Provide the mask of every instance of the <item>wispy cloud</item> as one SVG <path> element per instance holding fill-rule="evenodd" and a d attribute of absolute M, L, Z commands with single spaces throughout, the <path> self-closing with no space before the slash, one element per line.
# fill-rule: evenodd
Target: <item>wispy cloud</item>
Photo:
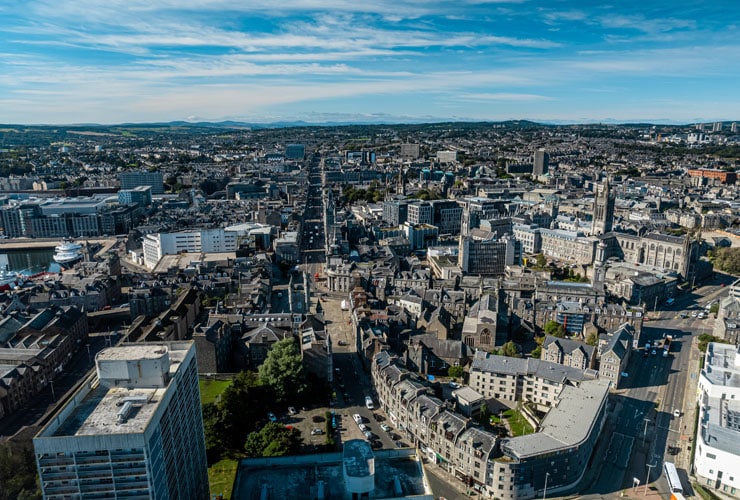
<path fill-rule="evenodd" d="M 225 116 L 282 116 L 326 109 L 352 115 L 383 113 L 395 116 L 429 116 L 429 109 L 443 109 L 452 116 L 487 118 L 522 116 L 616 116 L 629 110 L 655 110 L 654 116 L 665 114 L 668 106 L 659 97 L 680 104 L 673 112 L 696 116 L 711 108 L 704 89 L 711 88 L 712 103 L 726 99 L 725 112 L 740 111 L 734 90 L 740 69 L 727 62 L 740 59 L 740 44 L 726 34 L 733 32 L 730 21 L 740 18 L 740 6 L 719 7 L 657 0 L 636 11 L 617 3 L 596 5 L 584 0 L 568 2 L 566 9 L 545 0 L 509 1 L 369 0 L 363 3 L 340 0 L 248 0 L 30 0 L 21 4 L 2 3 L 0 30 L 0 121 L 101 121 L 163 120 L 196 115 L 215 119 Z"/>

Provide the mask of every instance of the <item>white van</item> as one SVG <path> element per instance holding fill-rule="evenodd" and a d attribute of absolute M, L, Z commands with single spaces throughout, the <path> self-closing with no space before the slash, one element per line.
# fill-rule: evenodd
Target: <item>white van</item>
<path fill-rule="evenodd" d="M 365 399 L 365 404 L 367 409 L 372 410 L 374 409 L 374 404 L 372 399 L 370 396 L 366 396 Z"/>

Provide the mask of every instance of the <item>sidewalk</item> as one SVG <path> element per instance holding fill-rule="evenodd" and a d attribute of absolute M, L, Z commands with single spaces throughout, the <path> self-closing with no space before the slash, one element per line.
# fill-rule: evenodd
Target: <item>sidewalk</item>
<path fill-rule="evenodd" d="M 697 395 L 700 370 L 699 365 L 699 360 L 703 355 L 698 348 L 698 337 L 692 337 L 690 356 L 688 361 L 686 383 L 684 393 L 684 405 L 678 446 L 681 451 L 673 457 L 673 461 L 678 469 L 684 469 L 692 480 L 692 469 L 694 465 L 690 463 L 691 457 L 691 449 L 695 444 L 696 430 L 694 426 L 697 410 Z"/>

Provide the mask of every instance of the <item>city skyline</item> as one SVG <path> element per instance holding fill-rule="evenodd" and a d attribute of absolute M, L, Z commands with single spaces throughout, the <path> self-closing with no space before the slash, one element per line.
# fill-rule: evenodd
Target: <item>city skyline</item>
<path fill-rule="evenodd" d="M 730 121 L 740 116 L 740 104 L 734 92 L 740 68 L 730 63 L 740 59 L 736 21 L 740 16 L 740 6 L 720 2 L 698 5 L 686 2 L 621 3 L 595 7 L 586 2 L 497 1 L 469 0 L 458 2 L 373 1 L 360 4 L 312 0 L 285 1 L 280 8 L 262 0 L 252 2 L 171 0 L 162 2 L 73 0 L 37 1 L 1 6 L 0 45 L 0 122 L 37 124 L 236 120 L 258 122 L 303 120 L 309 122 L 393 122 L 527 119 L 545 122 L 643 121 L 664 122 Z"/>

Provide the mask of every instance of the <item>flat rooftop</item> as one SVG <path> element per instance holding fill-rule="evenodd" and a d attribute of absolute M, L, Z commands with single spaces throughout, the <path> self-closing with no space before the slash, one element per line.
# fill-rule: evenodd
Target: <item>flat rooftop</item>
<path fill-rule="evenodd" d="M 550 410 L 541 423 L 541 430 L 536 433 L 504 440 L 502 446 L 520 458 L 577 446 L 589 436 L 600 409 L 605 402 L 608 395 L 609 385 L 606 381 L 594 380 L 582 382 L 579 387 L 565 386 L 559 396 L 557 405 Z"/>
<path fill-rule="evenodd" d="M 164 397 L 168 387 L 185 358 L 191 345 L 189 342 L 172 342 L 135 345 L 127 345 L 105 349 L 96 356 L 98 367 L 98 376 L 93 378 L 81 387 L 66 406 L 58 412 L 60 419 L 55 419 L 39 433 L 37 437 L 55 437 L 126 434 L 134 434 L 143 433 Z M 136 387 L 131 386 L 137 382 L 132 381 L 127 387 L 125 380 L 118 380 L 119 385 L 112 385 L 108 379 L 100 379 L 101 363 L 130 362 L 161 359 L 166 352 L 169 358 L 168 376 L 164 379 L 165 385 L 157 386 L 152 382 L 149 387 L 147 381 Z M 123 412 L 125 403 L 130 403 L 128 411 L 119 419 L 119 413 Z M 119 370 L 111 375 L 125 376 Z"/>
<path fill-rule="evenodd" d="M 740 349 L 731 344 L 710 343 L 707 348 L 707 352 L 705 366 L 703 372 L 705 376 L 713 385 L 740 388 Z"/>
<path fill-rule="evenodd" d="M 319 482 L 323 482 L 327 498 L 348 500 L 353 498 L 344 481 L 342 453 L 319 454 L 272 458 L 243 459 L 239 465 L 232 495 L 232 500 L 256 500 L 261 498 L 262 487 L 266 487 L 268 494 L 267 498 L 284 500 L 316 498 Z M 375 465 L 375 489 L 370 493 L 369 498 L 377 499 L 406 498 L 424 500 L 433 500 L 434 496 L 425 476 L 420 458 L 413 448 L 374 451 Z M 399 481 L 403 493 L 400 497 L 395 494 L 394 485 L 396 477 Z"/>

